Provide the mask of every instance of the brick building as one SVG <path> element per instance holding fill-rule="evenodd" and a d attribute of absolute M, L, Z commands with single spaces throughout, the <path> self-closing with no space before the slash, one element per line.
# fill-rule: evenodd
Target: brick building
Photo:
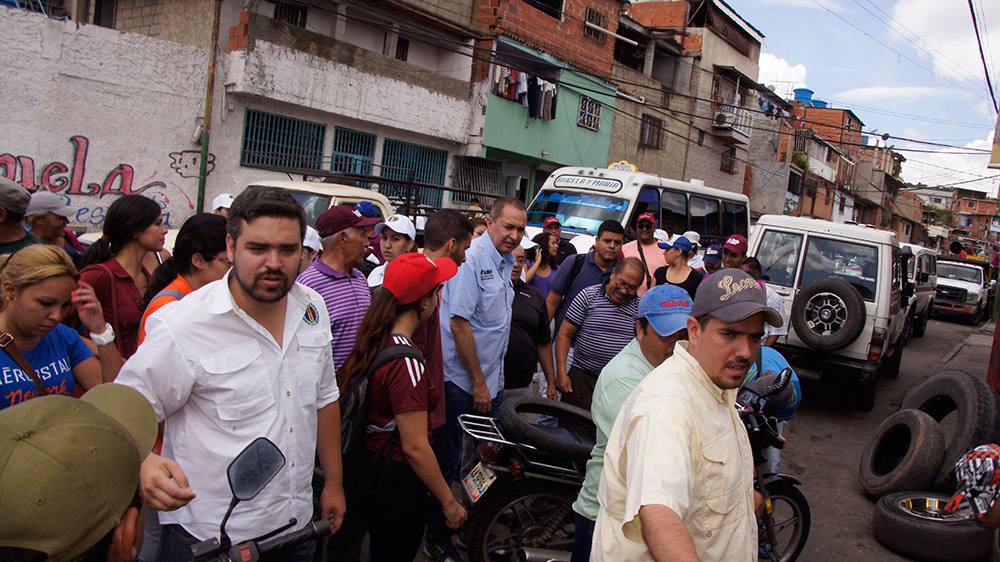
<path fill-rule="evenodd" d="M 982 240 L 997 240 L 997 234 L 990 231 L 991 220 L 997 216 L 997 199 L 988 198 L 985 193 L 973 190 L 956 188 L 953 195 L 951 209 L 955 227 L 965 231 L 967 237 Z"/>

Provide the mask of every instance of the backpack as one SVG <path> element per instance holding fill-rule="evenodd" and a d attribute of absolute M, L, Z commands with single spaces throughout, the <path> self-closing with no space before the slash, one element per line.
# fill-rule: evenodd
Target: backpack
<path fill-rule="evenodd" d="M 346 454 L 359 450 L 364 441 L 365 427 L 365 421 L 369 405 L 369 387 L 372 376 L 379 367 L 392 360 L 402 358 L 412 358 L 424 365 L 424 359 L 419 350 L 411 346 L 402 344 L 390 344 L 378 353 L 364 376 L 359 378 L 342 390 L 340 398 L 342 454 Z"/>

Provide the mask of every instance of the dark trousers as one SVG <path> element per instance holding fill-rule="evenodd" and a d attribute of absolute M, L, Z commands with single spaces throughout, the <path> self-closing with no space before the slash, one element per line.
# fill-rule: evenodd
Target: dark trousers
<path fill-rule="evenodd" d="M 160 545 L 159 560 L 172 562 L 181 561 L 194 561 L 190 547 L 200 541 L 189 533 L 181 525 L 163 525 Z M 314 540 L 297 545 L 271 553 L 263 560 L 278 562 L 312 562 L 316 544 Z"/>
<path fill-rule="evenodd" d="M 562 394 L 561 401 L 581 408 L 590 413 L 591 409 L 592 399 L 599 373 L 591 373 L 573 365 L 567 373 L 571 383 L 572 388 L 572 392 Z M 587 434 L 593 432 L 589 428 L 572 422 L 561 420 L 559 426 L 581 433 Z"/>
<path fill-rule="evenodd" d="M 462 414 L 473 413 L 474 397 L 450 381 L 445 383 L 446 422 L 437 432 L 434 439 L 433 448 L 444 479 L 450 485 L 460 474 L 464 433 L 457 418 Z M 428 542 L 439 544 L 450 541 L 453 531 L 447 527 L 446 520 L 443 514 L 441 505 L 435 497 L 430 497 L 427 524 L 426 538 Z M 502 389 L 492 401 L 491 416 L 496 417 L 505 395 Z"/>
<path fill-rule="evenodd" d="M 389 465 L 386 476 L 381 485 L 368 495 L 362 509 L 370 540 L 370 561 L 375 562 L 411 561 L 416 557 L 423 538 L 428 510 L 429 493 L 425 485 L 408 464 L 392 461 Z"/>
<path fill-rule="evenodd" d="M 594 530 L 597 523 L 577 513 L 575 515 L 575 526 L 574 545 L 571 557 L 570 562 L 588 562 L 590 558 Z"/>

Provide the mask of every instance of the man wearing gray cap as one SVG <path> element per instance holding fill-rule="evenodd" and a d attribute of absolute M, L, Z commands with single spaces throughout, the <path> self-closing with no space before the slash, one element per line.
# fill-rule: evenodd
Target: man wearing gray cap
<path fill-rule="evenodd" d="M 765 324 L 781 325 L 781 316 L 768 306 L 759 284 L 745 272 L 724 268 L 704 280 L 699 287 L 687 326 L 689 342 L 677 342 L 673 355 L 650 373 L 628 398 L 610 434 L 598 494 L 599 508 L 591 560 L 756 561 L 758 552 L 752 456 L 746 432 L 734 408 L 738 389 L 760 349 Z"/>
<path fill-rule="evenodd" d="M 10 254 L 25 246 L 42 243 L 39 239 L 24 230 L 22 224 L 30 199 L 30 193 L 19 184 L 0 176 L 0 254 Z"/>

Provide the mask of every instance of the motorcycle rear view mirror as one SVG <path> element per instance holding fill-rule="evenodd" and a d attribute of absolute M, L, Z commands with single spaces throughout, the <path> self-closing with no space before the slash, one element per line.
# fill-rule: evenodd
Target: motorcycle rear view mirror
<path fill-rule="evenodd" d="M 227 470 L 227 475 L 230 488 L 234 497 L 241 501 L 247 501 L 253 499 L 273 478 L 285 464 L 285 458 L 276 445 L 266 438 L 260 436 L 249 445 L 232 461 Z"/>

